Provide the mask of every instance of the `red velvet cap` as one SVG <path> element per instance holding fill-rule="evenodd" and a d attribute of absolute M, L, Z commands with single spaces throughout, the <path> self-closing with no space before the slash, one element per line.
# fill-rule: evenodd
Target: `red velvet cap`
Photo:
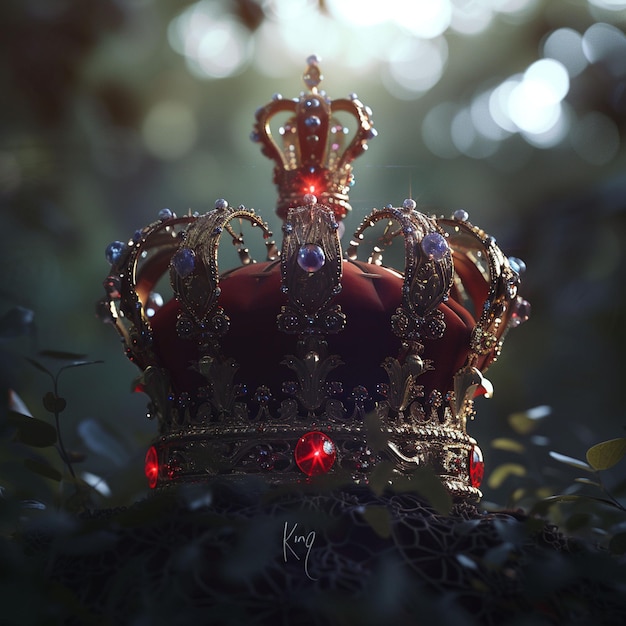
<path fill-rule="evenodd" d="M 287 298 L 280 292 L 281 280 L 279 263 L 252 264 L 230 272 L 220 280 L 221 295 L 219 301 L 231 323 L 229 331 L 221 341 L 223 356 L 234 358 L 239 366 L 237 378 L 252 390 L 264 384 L 278 392 L 283 381 L 289 379 L 289 370 L 280 364 L 284 356 L 295 351 L 296 337 L 278 331 L 276 318 Z M 335 299 L 348 319 L 345 330 L 328 338 L 330 353 L 339 355 L 344 364 L 336 370 L 336 378 L 341 381 L 347 394 L 358 385 L 365 386 L 373 398 L 377 384 L 386 380 L 381 364 L 388 355 L 398 355 L 401 343 L 391 329 L 390 318 L 400 304 L 403 279 L 397 272 L 373 264 L 343 262 L 342 292 Z M 437 388 L 443 395 L 452 388 L 452 376 L 461 368 L 467 357 L 471 332 L 475 324 L 473 317 L 462 305 L 451 298 L 439 306 L 444 315 L 446 331 L 442 339 L 426 341 L 423 358 L 433 362 L 434 370 L 424 373 L 420 380 L 427 392 Z M 168 368 L 175 391 L 192 393 L 205 381 L 190 368 L 199 356 L 195 342 L 177 337 L 175 329 L 180 306 L 172 299 L 152 319 L 155 352 L 160 362 Z M 480 291 L 480 285 L 476 285 L 474 292 Z"/>

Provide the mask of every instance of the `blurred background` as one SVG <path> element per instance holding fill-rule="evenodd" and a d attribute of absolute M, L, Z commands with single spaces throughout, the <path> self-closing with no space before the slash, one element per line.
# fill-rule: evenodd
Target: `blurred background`
<path fill-rule="evenodd" d="M 532 303 L 532 319 L 509 336 L 499 363 L 488 374 L 495 387 L 494 399 L 479 402 L 479 417 L 470 429 L 484 448 L 488 471 L 506 462 L 510 469 L 485 484 L 486 499 L 504 503 L 514 490 L 569 484 L 576 471 L 549 457 L 550 450 L 580 458 L 594 442 L 624 435 L 626 394 L 624 390 L 626 225 L 626 0 L 165 0 L 4 0 L 0 5 L 0 272 L 0 364 L 3 387 L 14 389 L 34 415 L 49 420 L 41 403 L 50 379 L 23 358 L 44 349 L 70 351 L 104 363 L 63 372 L 59 392 L 69 401 L 61 421 L 67 448 L 88 454 L 80 469 L 105 479 L 112 503 L 128 501 L 144 490 L 143 457 L 157 426 L 145 419 L 146 397 L 129 392 L 136 370 L 124 357 L 115 331 L 98 320 L 94 312 L 108 269 L 103 250 L 110 241 L 128 239 L 136 229 L 155 220 L 160 209 L 206 212 L 220 196 L 259 210 L 276 228 L 271 166 L 249 139 L 255 109 L 278 91 L 288 97 L 299 95 L 306 56 L 316 52 L 322 57 L 323 87 L 333 99 L 355 92 L 373 109 L 378 136 L 357 163 L 347 231 L 352 232 L 368 209 L 414 197 L 423 211 L 447 215 L 462 207 L 472 220 L 496 237 L 502 250 L 527 262 L 522 294 Z M 45 361 L 52 370 L 63 364 Z"/>

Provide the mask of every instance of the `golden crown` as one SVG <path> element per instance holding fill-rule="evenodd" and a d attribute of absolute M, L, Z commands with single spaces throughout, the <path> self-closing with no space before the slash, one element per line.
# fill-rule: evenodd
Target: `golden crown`
<path fill-rule="evenodd" d="M 463 209 L 447 219 L 421 214 L 412 199 L 372 211 L 363 221 L 343 254 L 338 226 L 347 209 L 352 160 L 362 152 L 373 133 L 370 112 L 356 97 L 332 102 L 318 89 L 321 78 L 317 57 L 311 57 L 303 79 L 310 90 L 291 102 L 278 97 L 258 112 L 253 137 L 276 163 L 274 177 L 280 192 L 278 211 L 285 218 L 280 252 L 266 223 L 253 211 L 218 199 L 212 212 L 179 217 L 165 208 L 157 220 L 125 242 L 113 242 L 105 251 L 112 269 L 105 281 L 107 317 L 121 334 L 128 357 L 142 370 L 135 387 L 149 395 L 149 417 L 157 417 L 160 433 L 146 456 L 146 473 L 151 488 L 201 481 L 220 476 L 262 475 L 271 484 L 294 482 L 319 474 L 337 474 L 364 485 L 380 463 L 393 468 L 393 475 L 406 476 L 425 466 L 435 470 L 452 496 L 478 498 L 484 467 L 481 451 L 466 429 L 476 395 L 491 395 L 491 385 L 482 374 L 498 356 L 507 330 L 528 318 L 530 307 L 518 294 L 522 261 L 505 257 L 493 238 L 470 223 Z M 265 241 L 267 261 L 257 264 L 251 257 L 240 226 L 247 222 Z M 224 272 L 217 264 L 222 237 L 230 236 L 243 266 Z M 394 269 L 383 265 L 383 252 L 397 238 L 404 242 L 404 267 Z M 359 122 L 345 150 L 336 138 L 348 136 L 334 118 L 335 111 L 349 111 Z M 272 116 L 287 110 L 290 117 L 282 128 L 283 145 L 279 148 L 269 128 Z M 174 297 L 165 303 L 152 290 L 168 270 Z M 366 261 L 358 258 L 367 230 L 381 230 Z"/>

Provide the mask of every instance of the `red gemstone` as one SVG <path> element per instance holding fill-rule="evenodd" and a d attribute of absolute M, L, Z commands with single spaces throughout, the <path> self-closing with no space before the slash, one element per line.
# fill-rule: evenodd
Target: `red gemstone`
<path fill-rule="evenodd" d="M 148 480 L 148 485 L 152 490 L 156 487 L 158 480 L 159 468 L 157 452 L 154 446 L 151 446 L 148 450 L 145 459 L 145 474 Z"/>
<path fill-rule="evenodd" d="M 471 485 L 476 488 L 480 487 L 484 476 L 484 463 L 482 453 L 479 447 L 475 445 L 471 449 L 469 457 L 469 472 Z"/>
<path fill-rule="evenodd" d="M 306 434 L 301 437 L 296 445 L 294 453 L 295 460 L 300 470 L 309 476 L 317 475 L 327 473 L 335 462 L 336 456 L 336 448 L 334 443 L 328 436 L 321 432 L 314 431 Z"/>

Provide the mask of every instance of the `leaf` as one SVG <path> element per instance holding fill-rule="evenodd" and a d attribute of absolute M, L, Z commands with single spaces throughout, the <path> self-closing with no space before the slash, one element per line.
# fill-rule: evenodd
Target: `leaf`
<path fill-rule="evenodd" d="M 388 440 L 387 436 L 381 431 L 381 422 L 375 411 L 373 411 L 364 415 L 364 423 L 367 435 L 368 446 L 374 454 L 387 448 Z"/>
<path fill-rule="evenodd" d="M 390 514 L 387 508 L 382 506 L 375 506 L 371 505 L 366 507 L 362 514 L 364 518 L 370 526 L 381 538 L 386 539 L 391 535 L 391 519 Z"/>
<path fill-rule="evenodd" d="M 609 543 L 609 549 L 612 554 L 621 555 L 626 554 L 626 532 L 622 532 L 617 534 L 612 537 Z"/>
<path fill-rule="evenodd" d="M 79 423 L 77 430 L 87 447 L 93 452 L 105 457 L 120 467 L 126 465 L 130 459 L 130 454 L 124 444 L 120 440 L 118 435 L 98 420 L 94 418 L 88 418 Z"/>
<path fill-rule="evenodd" d="M 56 415 L 56 414 L 61 413 L 65 409 L 67 404 L 65 399 L 61 397 L 57 396 L 52 392 L 47 392 L 43 399 L 43 404 L 47 411 Z"/>
<path fill-rule="evenodd" d="M 525 451 L 525 447 L 520 443 L 512 439 L 504 438 L 497 438 L 491 441 L 491 448 L 517 453 L 522 453 Z"/>
<path fill-rule="evenodd" d="M 544 405 L 540 406 L 537 406 L 522 412 L 517 412 L 509 415 L 508 420 L 509 424 L 514 431 L 522 435 L 526 435 L 535 430 L 538 425 L 540 420 L 550 415 L 551 411 L 550 407 Z"/>
<path fill-rule="evenodd" d="M 573 467 L 577 469 L 581 469 L 585 471 L 592 472 L 594 471 L 592 467 L 588 464 L 583 461 L 552 451 L 550 451 L 549 454 L 553 459 L 557 461 Z"/>
<path fill-rule="evenodd" d="M 39 356 L 61 360 L 72 361 L 81 361 L 85 359 L 86 355 L 82 354 L 75 353 L 63 351 L 49 350 L 44 350 L 39 352 Z"/>
<path fill-rule="evenodd" d="M 51 371 L 49 370 L 42 364 L 38 361 L 32 358 L 28 357 L 24 357 L 29 363 L 37 369 L 51 377 L 53 379 L 55 378 L 54 377 Z"/>
<path fill-rule="evenodd" d="M 464 567 L 470 569 L 477 569 L 478 567 L 477 563 L 471 558 L 464 554 L 461 553 L 456 555 L 456 560 Z"/>
<path fill-rule="evenodd" d="M 595 487 L 601 489 L 602 487 L 599 482 L 583 477 L 579 477 L 573 480 L 575 481 L 575 482 Z"/>
<path fill-rule="evenodd" d="M 0 340 L 12 339 L 24 335 L 33 335 L 35 330 L 34 319 L 34 311 L 20 306 L 16 306 L 5 313 L 0 320 Z"/>
<path fill-rule="evenodd" d="M 32 499 L 22 500 L 20 502 L 21 507 L 25 509 L 40 510 L 46 510 L 46 505 L 40 501 Z"/>
<path fill-rule="evenodd" d="M 81 367 L 96 364 L 100 364 L 104 362 L 103 360 L 94 360 L 88 361 L 80 360 L 82 361 L 77 361 L 64 366 L 59 369 L 59 373 L 65 370 L 72 368 Z"/>
<path fill-rule="evenodd" d="M 587 451 L 586 456 L 588 463 L 596 470 L 605 470 L 611 468 L 621 461 L 626 454 L 626 438 L 618 438 L 599 443 L 593 446 Z"/>
<path fill-rule="evenodd" d="M 393 476 L 394 465 L 388 461 L 382 461 L 375 466 L 371 474 L 370 474 L 368 482 L 369 486 L 376 495 L 381 495 L 385 490 L 390 488 Z"/>
<path fill-rule="evenodd" d="M 16 413 L 21 414 L 25 416 L 32 417 L 32 415 L 24 402 L 14 390 L 10 389 L 8 391 L 9 397 L 8 408 Z"/>
<path fill-rule="evenodd" d="M 55 427 L 48 423 L 33 417 L 27 416 L 14 411 L 8 411 L 8 421 L 17 429 L 16 440 L 27 445 L 35 447 L 48 447 L 54 445 L 57 441 L 57 432 Z"/>
<path fill-rule="evenodd" d="M 520 464 L 510 463 L 503 464 L 495 468 L 490 474 L 488 481 L 488 486 L 493 489 L 497 489 L 511 476 L 517 476 L 521 477 L 526 475 L 527 471 L 525 467 Z"/>
<path fill-rule="evenodd" d="M 101 477 L 94 474 L 90 472 L 82 472 L 81 476 L 85 483 L 94 489 L 98 493 L 103 496 L 107 497 L 111 497 L 111 490 L 107 482 Z"/>
<path fill-rule="evenodd" d="M 484 555 L 482 561 L 487 567 L 498 568 L 502 567 L 508 559 L 510 559 L 515 546 L 510 542 L 506 541 L 489 549 Z"/>
<path fill-rule="evenodd" d="M 62 478 L 62 474 L 55 468 L 50 465 L 36 461 L 32 459 L 25 459 L 24 462 L 25 467 L 38 474 L 45 477 L 55 481 L 60 482 Z"/>
<path fill-rule="evenodd" d="M 393 489 L 399 492 L 414 492 L 425 498 L 430 505 L 441 515 L 447 515 L 452 507 L 452 499 L 448 491 L 445 487 L 441 479 L 431 467 L 424 466 L 416 468 L 410 475 L 398 477 L 393 479 Z"/>
<path fill-rule="evenodd" d="M 595 502 L 609 506 L 613 508 L 621 508 L 617 504 L 607 499 L 584 495 L 553 495 L 545 498 L 534 505 L 528 515 L 544 515 L 553 504 L 564 502 Z"/>

